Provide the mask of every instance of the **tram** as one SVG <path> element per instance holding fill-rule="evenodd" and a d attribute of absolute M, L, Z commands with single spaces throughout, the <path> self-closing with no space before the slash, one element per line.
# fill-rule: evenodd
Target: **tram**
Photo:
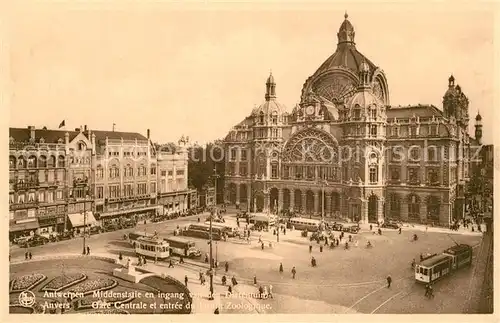
<path fill-rule="evenodd" d="M 419 264 L 415 266 L 415 278 L 417 282 L 428 283 L 432 283 L 448 275 L 461 268 L 472 265 L 472 255 L 473 251 L 471 246 L 464 244 L 458 244 L 445 250 L 441 254 L 430 257 L 426 259 Z"/>
<path fill-rule="evenodd" d="M 135 242 L 135 250 L 137 256 L 143 256 L 149 258 L 153 258 L 159 260 L 165 259 L 170 257 L 170 247 L 168 242 L 158 237 L 139 237 Z"/>

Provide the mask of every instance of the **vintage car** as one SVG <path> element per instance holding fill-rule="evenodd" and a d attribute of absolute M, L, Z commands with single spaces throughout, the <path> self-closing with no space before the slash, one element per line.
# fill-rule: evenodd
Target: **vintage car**
<path fill-rule="evenodd" d="M 381 227 L 384 228 L 399 229 L 400 227 L 400 226 L 397 222 L 393 221 L 387 221 L 389 222 L 384 222 Z"/>
<path fill-rule="evenodd" d="M 343 231 L 343 226 L 344 228 L 343 224 L 337 223 L 335 223 L 332 225 L 331 226 L 334 231 Z"/>

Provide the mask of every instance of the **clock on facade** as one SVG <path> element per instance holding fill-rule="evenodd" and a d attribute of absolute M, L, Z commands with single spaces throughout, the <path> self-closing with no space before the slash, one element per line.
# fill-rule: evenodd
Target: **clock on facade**
<path fill-rule="evenodd" d="M 306 109 L 306 113 L 307 115 L 311 115 L 313 114 L 315 109 L 314 108 L 313 106 L 308 106 Z"/>

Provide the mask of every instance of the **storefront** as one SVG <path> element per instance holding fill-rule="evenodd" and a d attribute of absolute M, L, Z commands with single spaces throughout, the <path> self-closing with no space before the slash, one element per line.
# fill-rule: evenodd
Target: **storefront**
<path fill-rule="evenodd" d="M 45 234 L 60 233 L 64 231 L 65 216 L 46 216 L 44 217 L 39 217 L 39 234 Z"/>
<path fill-rule="evenodd" d="M 35 219 L 27 219 L 15 221 L 10 223 L 9 228 L 9 238 L 11 241 L 18 237 L 27 236 L 32 236 L 38 233 L 39 226 L 38 219 L 34 218 Z"/>
<path fill-rule="evenodd" d="M 121 209 L 117 209 L 112 211 L 104 212 L 99 214 L 99 220 L 102 226 L 106 226 L 120 224 L 126 221 L 130 221 L 139 222 L 144 219 L 156 216 L 156 211 L 158 207 L 155 205 L 149 206 L 145 206 L 145 200 L 144 202 L 142 206 L 132 207 L 124 205 Z"/>
<path fill-rule="evenodd" d="M 68 214 L 69 221 L 70 225 L 70 229 L 74 230 L 75 234 L 79 234 L 82 228 L 85 227 L 90 227 L 99 225 L 95 218 L 92 211 L 87 211 L 85 216 L 83 213 Z"/>

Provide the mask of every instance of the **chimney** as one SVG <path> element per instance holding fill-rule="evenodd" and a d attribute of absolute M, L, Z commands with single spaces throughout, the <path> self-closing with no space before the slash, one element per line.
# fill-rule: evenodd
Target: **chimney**
<path fill-rule="evenodd" d="M 36 139 L 35 136 L 35 127 L 33 126 L 28 126 L 28 128 L 30 132 L 30 138 L 31 140 L 35 140 Z"/>
<path fill-rule="evenodd" d="M 147 138 L 150 139 L 150 129 L 147 129 Z"/>
<path fill-rule="evenodd" d="M 80 128 L 75 128 L 75 131 L 78 132 L 80 131 Z"/>

